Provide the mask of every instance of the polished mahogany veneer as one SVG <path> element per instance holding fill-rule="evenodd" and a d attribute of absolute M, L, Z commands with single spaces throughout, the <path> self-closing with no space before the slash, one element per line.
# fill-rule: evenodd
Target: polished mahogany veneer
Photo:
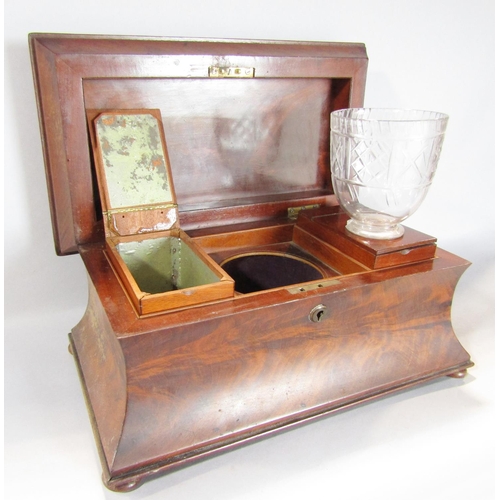
<path fill-rule="evenodd" d="M 104 483 L 112 490 L 127 491 L 139 486 L 144 480 L 248 441 L 441 376 L 463 376 L 472 362 L 453 332 L 450 316 L 454 288 L 469 263 L 437 247 L 436 239 L 407 228 L 403 238 L 385 242 L 361 239 L 345 231 L 346 215 L 339 209 L 330 180 L 329 115 L 334 109 L 362 106 L 367 66 L 366 50 L 362 44 L 176 39 L 45 34 L 31 34 L 30 40 L 56 249 L 59 255 L 79 252 L 88 271 L 89 307 L 70 335 L 70 349 L 75 358 L 102 462 Z M 142 240 L 130 224 L 123 228 L 127 236 L 112 234 L 92 128 L 96 116 L 116 110 L 145 110 L 160 118 L 176 198 L 173 206 L 179 223 L 167 235 L 182 239 L 223 282 L 224 293 L 189 299 L 192 289 L 167 291 L 149 308 L 141 306 L 133 281 L 114 249 L 123 242 Z M 235 263 L 242 256 L 262 267 L 263 282 L 239 288 L 238 280 L 251 280 L 255 272 L 240 272 L 235 289 L 224 268 L 234 273 Z"/>

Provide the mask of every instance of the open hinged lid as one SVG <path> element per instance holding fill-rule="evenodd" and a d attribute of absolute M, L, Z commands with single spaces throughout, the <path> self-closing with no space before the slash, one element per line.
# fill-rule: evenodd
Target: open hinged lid
<path fill-rule="evenodd" d="M 90 130 L 94 151 L 94 155 L 103 211 L 106 236 L 123 236 L 169 230 L 179 227 L 177 206 L 171 177 L 160 112 L 156 110 L 114 110 L 101 112 L 93 120 L 90 113 Z"/>
<path fill-rule="evenodd" d="M 61 255 L 77 252 L 78 246 L 104 239 L 102 215 L 87 122 L 88 111 L 159 109 L 164 129 L 177 201 L 180 226 L 187 229 L 286 216 L 288 208 L 327 203 L 332 200 L 329 158 L 329 114 L 334 109 L 362 106 L 367 64 L 365 48 L 362 44 L 329 43 L 183 40 L 48 34 L 31 34 L 30 39 L 56 248 Z"/>

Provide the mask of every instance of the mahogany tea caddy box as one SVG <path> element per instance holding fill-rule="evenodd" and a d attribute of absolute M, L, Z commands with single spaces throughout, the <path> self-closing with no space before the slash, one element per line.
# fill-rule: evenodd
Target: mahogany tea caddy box
<path fill-rule="evenodd" d="M 462 377 L 473 363 L 452 330 L 450 312 L 455 286 L 470 263 L 437 247 L 435 238 L 407 228 L 402 238 L 389 241 L 364 240 L 345 231 L 347 217 L 338 206 L 330 178 L 329 115 L 336 108 L 362 107 L 368 59 L 363 44 L 178 39 L 44 34 L 31 34 L 30 42 L 56 250 L 60 256 L 79 252 L 88 272 L 89 300 L 85 315 L 69 336 L 102 463 L 104 485 L 115 491 L 129 491 L 145 480 L 248 441 L 441 376 Z"/>

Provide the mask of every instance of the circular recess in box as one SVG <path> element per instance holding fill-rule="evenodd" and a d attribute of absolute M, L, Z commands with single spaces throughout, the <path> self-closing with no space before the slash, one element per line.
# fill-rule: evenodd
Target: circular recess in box
<path fill-rule="evenodd" d="M 301 258 L 282 253 L 267 253 L 240 254 L 225 260 L 219 265 L 235 280 L 235 290 L 240 293 L 248 293 L 272 289 L 325 278 L 323 274 L 316 266 Z"/>

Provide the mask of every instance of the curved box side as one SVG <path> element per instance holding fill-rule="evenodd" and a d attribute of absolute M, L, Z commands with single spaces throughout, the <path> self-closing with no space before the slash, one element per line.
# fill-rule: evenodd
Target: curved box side
<path fill-rule="evenodd" d="M 89 276 L 89 300 L 87 309 L 82 319 L 70 334 L 70 349 L 75 357 L 96 439 L 100 446 L 101 460 L 105 471 L 112 469 L 117 449 L 120 441 L 127 408 L 127 396 L 125 360 L 121 348 L 97 293 L 96 289 Z"/>
<path fill-rule="evenodd" d="M 427 273 L 409 275 L 361 286 L 344 288 L 321 295 L 195 323 L 188 328 L 174 327 L 147 334 L 120 339 L 127 368 L 128 408 L 108 487 L 134 477 L 137 481 L 247 439 L 433 378 L 453 373 L 471 366 L 470 357 L 458 341 L 451 326 L 450 309 L 455 286 L 466 266 L 460 266 Z M 308 318 L 309 311 L 320 302 L 326 306 L 327 316 L 321 323 L 311 323 Z"/>

